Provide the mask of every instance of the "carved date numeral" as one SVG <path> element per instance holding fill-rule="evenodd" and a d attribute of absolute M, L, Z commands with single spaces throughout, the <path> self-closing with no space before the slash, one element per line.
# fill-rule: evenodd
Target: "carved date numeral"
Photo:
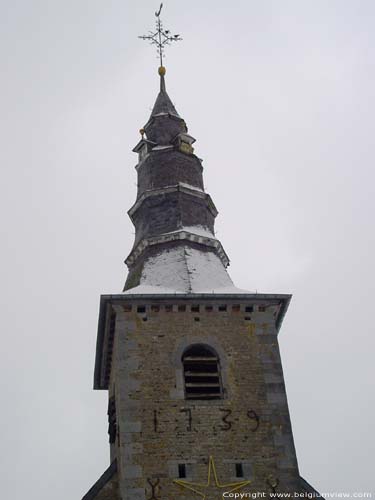
<path fill-rule="evenodd" d="M 230 415 L 232 414 L 232 410 L 230 409 L 219 408 L 221 409 L 219 410 L 225 413 L 226 414 L 222 417 L 222 421 L 225 424 L 220 426 L 221 429 L 227 431 L 225 430 L 230 430 L 232 427 L 232 423 L 234 422 L 227 420 Z"/>
<path fill-rule="evenodd" d="M 260 419 L 256 412 L 253 410 L 249 410 L 247 413 L 248 418 L 252 420 L 254 420 L 254 427 L 250 430 L 253 432 L 255 432 L 258 428 L 260 424 Z"/>
<path fill-rule="evenodd" d="M 223 413 L 221 420 L 222 423 L 219 427 L 220 430 L 227 431 L 233 428 L 234 422 L 230 417 L 232 414 L 232 410 L 227 408 L 219 408 L 219 411 Z M 181 408 L 179 413 L 185 414 L 186 422 L 186 431 L 191 432 L 194 430 L 192 424 L 193 420 L 192 409 L 188 408 Z M 260 418 L 257 413 L 253 410 L 248 410 L 246 414 L 248 418 L 252 421 L 252 427 L 249 429 L 253 432 L 257 431 L 259 427 L 260 423 Z M 153 429 L 155 433 L 160 433 L 164 432 L 160 429 L 159 422 L 159 410 L 153 410 Z M 215 434 L 216 430 L 214 425 L 213 430 Z M 179 429 L 177 425 L 176 430 Z M 176 423 L 179 421 L 176 419 Z"/>

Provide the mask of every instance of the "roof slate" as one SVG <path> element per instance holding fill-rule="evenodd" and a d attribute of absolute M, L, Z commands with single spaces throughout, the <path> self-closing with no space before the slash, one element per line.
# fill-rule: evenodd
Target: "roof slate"
<path fill-rule="evenodd" d="M 154 105 L 151 115 L 151 117 L 161 113 L 168 113 L 180 117 L 176 109 L 166 91 L 164 76 L 161 76 L 161 86 L 160 91 Z"/>

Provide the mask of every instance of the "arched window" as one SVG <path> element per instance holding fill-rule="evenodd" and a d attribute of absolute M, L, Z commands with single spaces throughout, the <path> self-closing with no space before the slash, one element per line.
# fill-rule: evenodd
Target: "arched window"
<path fill-rule="evenodd" d="M 221 399 L 223 395 L 220 372 L 220 365 L 218 355 L 209 347 L 198 343 L 187 348 L 183 354 L 182 359 L 184 375 L 185 395 L 185 399 Z"/>

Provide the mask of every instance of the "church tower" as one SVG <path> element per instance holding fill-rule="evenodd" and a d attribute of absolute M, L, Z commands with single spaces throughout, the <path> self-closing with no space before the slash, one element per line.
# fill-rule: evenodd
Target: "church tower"
<path fill-rule="evenodd" d="M 141 132 L 142 138 L 133 150 L 138 156 L 137 171 L 138 187 L 136 200 L 128 213 L 135 227 L 135 242 L 126 261 L 129 271 L 123 293 L 101 296 L 94 380 L 94 389 L 108 391 L 110 466 L 82 500 L 216 500 L 233 497 L 237 493 L 246 493 L 249 498 L 267 497 L 271 494 L 317 492 L 299 476 L 278 343 L 278 333 L 290 301 L 291 295 L 252 293 L 235 287 L 227 271 L 229 259 L 221 243 L 215 236 L 214 223 L 218 212 L 210 196 L 204 189 L 202 161 L 194 152 L 195 140 L 167 94 L 164 68 L 162 64 L 159 69 L 160 89 L 150 117 Z M 163 37 L 171 38 L 161 25 L 159 10 L 156 38 L 161 56 Z"/>

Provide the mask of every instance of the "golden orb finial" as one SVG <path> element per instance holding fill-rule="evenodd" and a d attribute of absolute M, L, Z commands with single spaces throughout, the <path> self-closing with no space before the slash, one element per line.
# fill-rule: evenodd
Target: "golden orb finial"
<path fill-rule="evenodd" d="M 160 66 L 158 69 L 158 73 L 160 76 L 164 76 L 166 73 L 166 68 L 164 66 Z"/>
<path fill-rule="evenodd" d="M 142 127 L 139 131 L 140 135 L 141 133 L 142 139 L 145 133 L 145 129 L 143 128 Z"/>

